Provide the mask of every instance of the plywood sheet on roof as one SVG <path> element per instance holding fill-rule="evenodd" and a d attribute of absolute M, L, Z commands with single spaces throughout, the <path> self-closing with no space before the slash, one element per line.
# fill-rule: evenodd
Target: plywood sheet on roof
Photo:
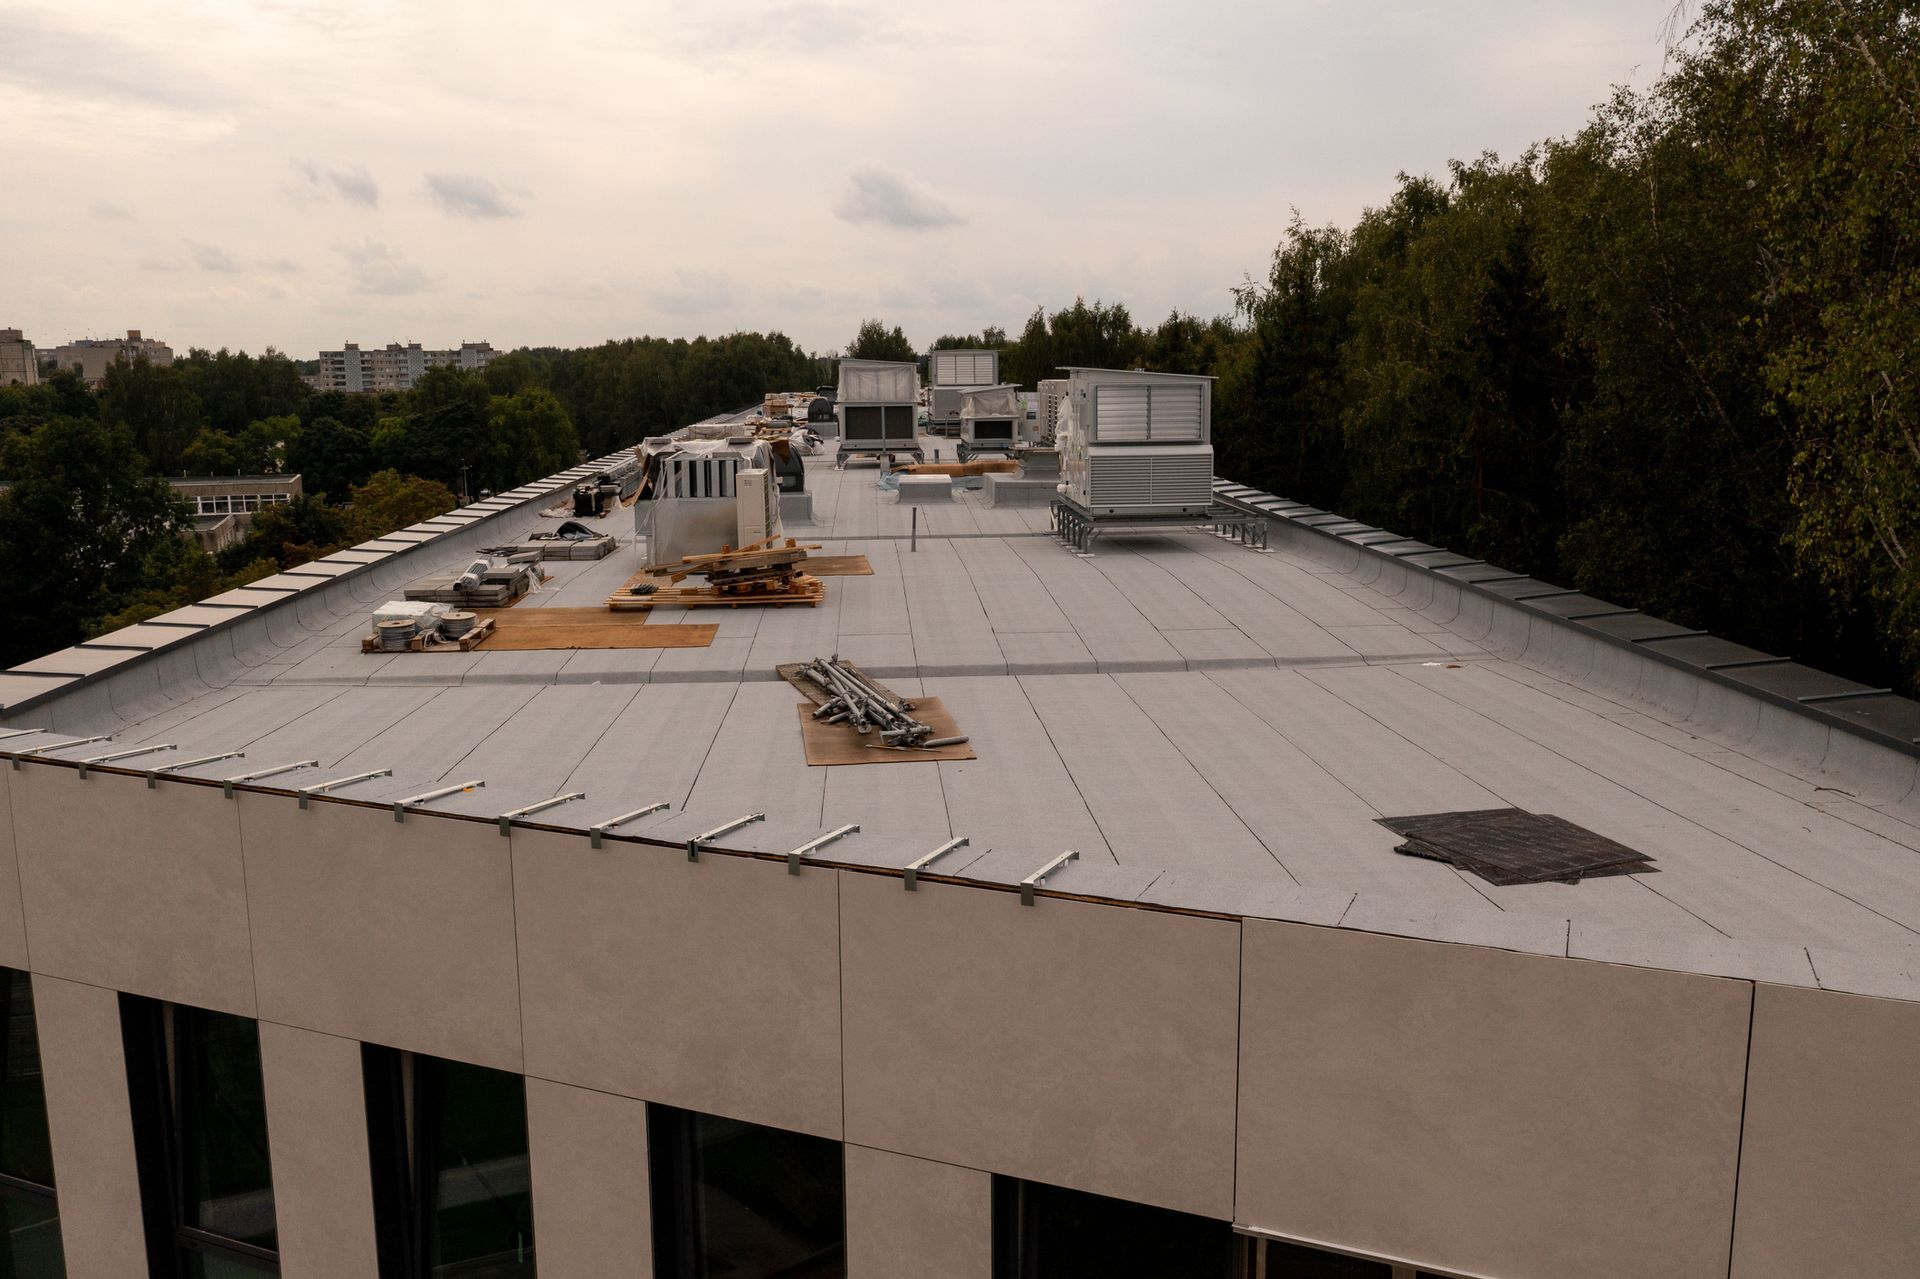
<path fill-rule="evenodd" d="M 872 576 L 874 571 L 866 555 L 862 554 L 829 556 L 810 556 L 804 561 L 806 572 L 817 577 L 840 576 Z"/>
<path fill-rule="evenodd" d="M 970 760 L 979 758 L 969 743 L 926 750 L 899 750 L 880 747 L 877 732 L 862 736 L 847 724 L 825 724 L 812 718 L 816 706 L 811 701 L 798 704 L 803 744 L 807 765 L 814 766 L 908 763 L 953 760 Z M 914 699 L 913 718 L 934 727 L 933 738 L 957 736 L 961 733 L 952 715 L 937 697 Z"/>
<path fill-rule="evenodd" d="M 693 648 L 710 646 L 718 628 L 712 624 L 648 624 L 644 614 L 619 614 L 603 608 L 544 608 L 525 610 L 486 610 L 495 623 L 495 631 L 481 646 L 488 651 L 533 651 L 537 650 Z"/>

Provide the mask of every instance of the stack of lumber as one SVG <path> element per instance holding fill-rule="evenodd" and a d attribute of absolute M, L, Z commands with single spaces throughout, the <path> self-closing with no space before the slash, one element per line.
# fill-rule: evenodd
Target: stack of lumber
<path fill-rule="evenodd" d="M 724 548 L 720 552 L 680 557 L 676 562 L 648 566 L 643 574 L 656 580 L 656 589 L 640 596 L 624 591 L 606 600 L 609 609 L 644 609 L 675 604 L 683 607 L 804 604 L 815 607 L 825 595 L 824 584 L 804 570 L 809 550 L 819 549 L 819 544 L 802 544 L 793 539 L 769 539 L 740 549 Z M 705 586 L 681 586 L 688 577 L 704 577 Z"/>

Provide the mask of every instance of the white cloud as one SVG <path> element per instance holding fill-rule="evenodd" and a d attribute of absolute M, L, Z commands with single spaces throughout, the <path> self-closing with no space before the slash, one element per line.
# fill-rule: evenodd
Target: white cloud
<path fill-rule="evenodd" d="M 365 240 L 355 245 L 341 246 L 338 250 L 346 259 L 355 291 L 364 294 L 386 296 L 403 296 L 421 293 L 437 284 L 437 278 L 413 263 L 398 249 L 384 242 Z"/>
<path fill-rule="evenodd" d="M 832 208 L 835 216 L 849 223 L 882 225 L 898 229 L 920 231 L 963 225 L 965 220 L 939 196 L 921 183 L 880 166 L 868 166 L 850 173 L 845 189 Z"/>

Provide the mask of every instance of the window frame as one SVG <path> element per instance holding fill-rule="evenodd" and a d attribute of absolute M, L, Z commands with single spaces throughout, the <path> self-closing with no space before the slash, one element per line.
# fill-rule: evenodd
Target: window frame
<path fill-rule="evenodd" d="M 122 1033 L 144 1227 L 152 1279 L 177 1279 L 187 1273 L 186 1254 L 190 1252 L 251 1268 L 269 1276 L 281 1274 L 280 1253 L 189 1224 L 184 1129 L 186 1102 L 183 1080 L 188 1070 L 179 1023 L 182 1013 L 192 1016 L 210 1011 L 121 992 Z"/>

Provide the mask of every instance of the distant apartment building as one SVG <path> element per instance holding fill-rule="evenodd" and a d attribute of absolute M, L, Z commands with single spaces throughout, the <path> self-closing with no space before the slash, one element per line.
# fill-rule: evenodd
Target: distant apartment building
<path fill-rule="evenodd" d="M 430 368 L 450 367 L 466 370 L 482 368 L 500 354 L 487 342 L 464 342 L 456 349 L 424 350 L 419 343 L 389 344 L 384 348 L 362 350 L 357 344 L 347 343 L 342 350 L 319 352 L 320 371 L 306 379 L 315 390 L 359 393 L 409 390 Z"/>
<path fill-rule="evenodd" d="M 129 329 L 124 339 L 82 339 L 62 345 L 54 352 L 54 363 L 61 368 L 78 368 L 82 378 L 93 385 L 103 382 L 108 368 L 123 357 L 130 361 L 142 356 L 157 366 L 170 365 L 173 359 L 173 350 L 158 340 L 145 338 L 139 329 Z"/>
<path fill-rule="evenodd" d="M 0 385 L 16 384 L 30 386 L 38 382 L 37 360 L 34 348 L 24 337 L 21 330 L 13 328 L 0 329 Z"/>

